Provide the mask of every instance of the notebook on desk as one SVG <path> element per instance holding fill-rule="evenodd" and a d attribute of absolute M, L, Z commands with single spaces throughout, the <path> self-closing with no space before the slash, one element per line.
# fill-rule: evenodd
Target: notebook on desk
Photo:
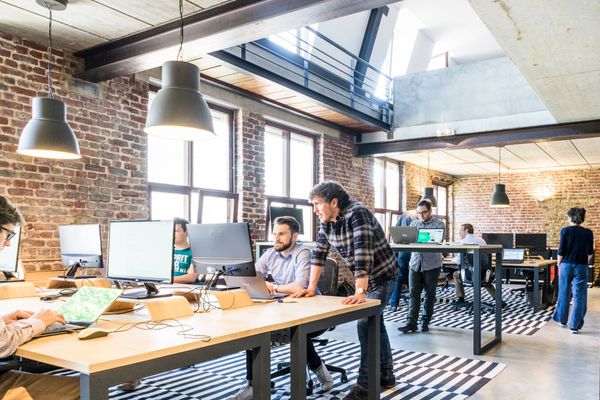
<path fill-rule="evenodd" d="M 523 263 L 524 261 L 525 249 L 523 248 L 506 248 L 508 249 L 503 249 L 503 262 L 512 263 Z"/>
<path fill-rule="evenodd" d="M 247 291 L 252 299 L 267 300 L 275 300 L 280 298 L 287 297 L 287 294 L 279 293 L 270 293 L 265 281 L 265 279 L 261 272 L 257 271 L 256 277 L 230 276 L 223 276 L 228 287 L 239 287 Z"/>
<path fill-rule="evenodd" d="M 118 297 L 123 291 L 119 289 L 101 288 L 89 286 L 83 286 L 64 304 L 57 310 L 64 315 L 66 324 L 55 323 L 48 326 L 39 336 L 46 336 L 66 333 L 86 328 L 97 320 L 102 314 Z"/>

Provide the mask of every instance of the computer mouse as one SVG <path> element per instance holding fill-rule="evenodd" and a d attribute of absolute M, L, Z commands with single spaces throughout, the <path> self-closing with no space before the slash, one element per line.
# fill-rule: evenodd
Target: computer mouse
<path fill-rule="evenodd" d="M 78 334 L 78 338 L 81 340 L 85 340 L 97 338 L 107 336 L 110 332 L 102 329 L 96 328 L 88 328 L 81 330 Z"/>

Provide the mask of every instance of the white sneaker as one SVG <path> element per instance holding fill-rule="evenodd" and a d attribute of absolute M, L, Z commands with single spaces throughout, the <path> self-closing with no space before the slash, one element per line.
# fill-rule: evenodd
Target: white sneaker
<path fill-rule="evenodd" d="M 230 400 L 252 400 L 253 398 L 253 387 L 249 384 L 244 385 L 234 397 L 230 398 Z"/>
<path fill-rule="evenodd" d="M 333 379 L 330 373 L 327 369 L 323 361 L 320 366 L 314 371 L 318 380 L 321 385 L 321 389 L 324 393 L 330 391 L 333 387 Z"/>

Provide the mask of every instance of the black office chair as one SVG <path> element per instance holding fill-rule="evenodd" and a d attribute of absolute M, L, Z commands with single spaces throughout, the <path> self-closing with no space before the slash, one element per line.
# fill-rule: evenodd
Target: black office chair
<path fill-rule="evenodd" d="M 481 287 L 489 287 L 493 285 L 494 275 L 491 265 L 491 255 L 480 255 L 481 274 L 480 278 L 481 282 Z M 464 285 L 473 287 L 473 282 L 472 278 L 473 274 L 473 254 L 464 254 L 461 258 L 461 265 L 459 266 L 461 273 L 461 279 Z M 481 302 L 481 309 L 493 313 L 495 310 L 494 305 L 485 302 Z M 473 311 L 473 303 L 467 303 L 467 309 L 471 315 Z M 455 306 L 455 311 L 461 306 Z"/>

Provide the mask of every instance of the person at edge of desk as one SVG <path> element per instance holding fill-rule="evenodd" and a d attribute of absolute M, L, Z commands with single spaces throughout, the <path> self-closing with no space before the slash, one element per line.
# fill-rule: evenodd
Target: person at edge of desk
<path fill-rule="evenodd" d="M 406 324 L 397 329 L 403 333 L 412 332 L 417 331 L 417 324 L 419 312 L 421 304 L 421 292 L 425 291 L 425 296 L 424 313 L 422 317 L 421 333 L 429 331 L 428 325 L 432 317 L 435 303 L 437 283 L 440 273 L 442 265 L 442 252 L 438 253 L 412 252 L 409 264 L 409 304 Z M 433 217 L 431 203 L 427 200 L 421 200 L 416 207 L 417 220 L 413 221 L 410 225 L 419 228 L 445 228 L 444 222 L 439 219 Z"/>
<path fill-rule="evenodd" d="M 256 264 L 256 269 L 266 276 L 270 275 L 273 281 L 266 283 L 270 293 L 277 293 L 292 294 L 307 287 L 309 281 L 311 250 L 297 242 L 300 226 L 299 222 L 291 216 L 283 216 L 275 219 L 273 231 L 274 239 L 274 246 L 266 251 L 260 258 Z M 333 379 L 317 352 L 311 339 L 324 333 L 324 331 L 318 331 L 307 335 L 307 363 L 309 367 L 315 374 L 321 386 L 321 391 L 326 392 L 331 390 L 333 386 Z M 252 362 L 251 351 L 246 350 L 246 375 L 247 383 L 231 400 L 248 400 L 253 398 L 252 375 Z"/>
<path fill-rule="evenodd" d="M 309 284 L 307 288 L 291 295 L 295 297 L 314 296 L 317 290 L 318 279 L 332 245 L 346 261 L 355 278 L 355 294 L 344 298 L 342 304 L 358 304 L 370 299 L 381 299 L 381 312 L 387 304 L 395 281 L 398 267 L 396 258 L 377 219 L 364 205 L 353 199 L 339 183 L 332 181 L 324 181 L 314 186 L 309 195 L 314 211 L 318 215 L 320 222 L 317 244 L 312 256 Z M 368 398 L 368 322 L 366 317 L 357 322 L 357 330 L 361 353 L 358 375 L 356 384 L 342 400 L 359 400 Z M 382 313 L 380 313 L 380 348 L 381 388 L 389 388 L 395 386 L 392 354 L 389 340 Z"/>
<path fill-rule="evenodd" d="M 461 228 L 459 233 L 460 239 L 456 244 L 473 245 L 487 245 L 486 241 L 483 239 L 474 235 L 474 228 L 472 224 L 466 223 L 461 225 Z M 464 288 L 461 276 L 461 272 L 460 268 L 452 274 L 455 286 L 455 291 L 458 299 L 451 304 L 455 306 L 464 306 L 468 305 L 464 298 Z M 492 286 L 484 286 L 485 289 L 494 300 L 495 298 L 495 288 Z M 456 265 L 459 265 L 461 261 L 461 254 L 457 254 L 455 258 Z M 502 306 L 505 307 L 506 303 L 502 302 Z"/>
<path fill-rule="evenodd" d="M 390 298 L 389 305 L 393 311 L 397 311 L 401 294 L 403 281 L 408 275 L 408 267 L 411 255 L 411 252 L 398 252 L 397 256 L 398 266 L 398 273 L 395 285 Z M 395 226 L 408 227 L 416 218 L 414 212 L 405 211 L 400 216 Z"/>
<path fill-rule="evenodd" d="M 56 399 L 59 393 L 62 400 L 79 399 L 79 379 L 74 377 L 67 377 L 36 374 L 12 370 L 5 372 L 0 372 L 0 399 L 24 399 L 49 400 Z M 46 309 L 42 309 L 34 313 L 30 311 L 20 310 L 0 316 L 0 358 L 6 358 L 12 356 L 20 345 L 28 341 L 45 330 L 47 326 L 55 322 L 65 323 L 63 314 Z M 15 225 L 22 224 L 23 219 L 18 209 L 14 206 L 4 197 L 0 195 L 0 252 L 6 246 L 11 246 L 10 240 L 15 236 L 14 230 Z"/>
<path fill-rule="evenodd" d="M 564 326 L 568 325 L 572 333 L 577 334 L 583 325 L 587 307 L 587 284 L 589 269 L 593 252 L 593 231 L 580 225 L 585 221 L 586 208 L 571 208 L 567 211 L 569 226 L 561 228 L 557 260 L 559 267 L 559 285 L 558 303 L 552 319 Z M 569 315 L 569 306 L 571 293 L 573 297 L 573 306 Z"/>

